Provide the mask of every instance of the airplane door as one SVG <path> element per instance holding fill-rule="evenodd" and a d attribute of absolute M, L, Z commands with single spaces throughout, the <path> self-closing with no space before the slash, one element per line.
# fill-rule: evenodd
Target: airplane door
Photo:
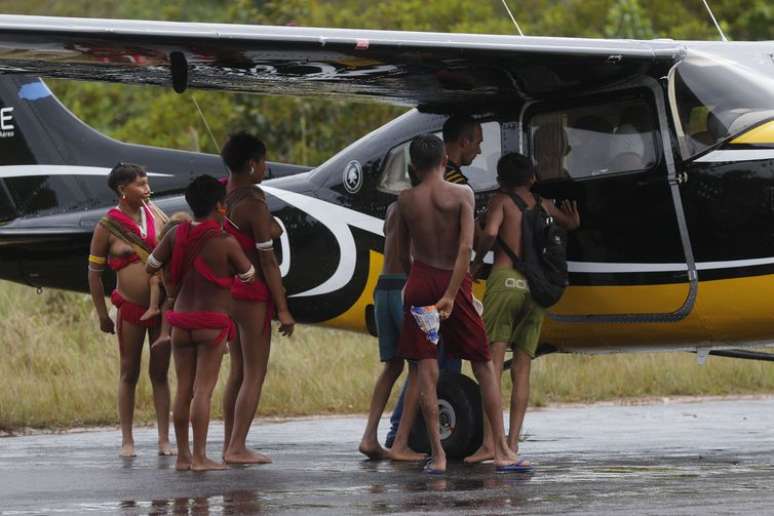
<path fill-rule="evenodd" d="M 553 103 L 533 103 L 523 110 L 519 146 L 522 152 L 531 156 L 536 164 L 538 180 L 535 191 L 546 198 L 576 200 L 581 214 L 581 227 L 569 235 L 568 258 L 570 286 L 562 300 L 549 313 L 550 318 L 564 322 L 667 322 L 681 320 L 691 312 L 697 295 L 698 279 L 679 190 L 679 178 L 675 166 L 663 90 L 651 78 L 636 87 Z"/>

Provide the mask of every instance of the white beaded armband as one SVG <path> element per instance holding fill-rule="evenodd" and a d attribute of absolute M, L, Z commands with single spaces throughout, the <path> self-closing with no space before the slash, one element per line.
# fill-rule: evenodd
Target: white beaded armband
<path fill-rule="evenodd" d="M 155 269 L 158 269 L 162 267 L 163 263 L 158 260 L 153 254 L 150 254 L 147 259 L 147 265 Z"/>
<path fill-rule="evenodd" d="M 238 274 L 237 275 L 240 281 L 244 283 L 248 283 L 254 279 L 256 275 L 256 271 L 253 265 L 251 265 L 249 269 L 246 272 Z"/>
<path fill-rule="evenodd" d="M 266 240 L 268 241 L 260 242 L 256 243 L 255 246 L 258 251 L 262 251 L 264 252 L 269 251 L 273 251 L 273 241 L 271 240 Z"/>

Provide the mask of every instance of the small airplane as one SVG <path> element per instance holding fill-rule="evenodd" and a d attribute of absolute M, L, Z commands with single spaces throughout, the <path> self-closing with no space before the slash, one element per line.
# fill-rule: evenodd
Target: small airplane
<path fill-rule="evenodd" d="M 706 42 L 605 40 L 61 18 L 0 15 L 0 278 L 34 286 L 87 291 L 85 267 L 90 235 L 97 221 L 115 201 L 104 177 L 117 160 L 147 165 L 157 204 L 168 213 L 186 208 L 180 193 L 194 175 L 226 173 L 218 156 L 124 144 L 103 136 L 76 119 L 51 93 L 39 77 L 171 86 L 179 93 L 190 87 L 279 95 L 314 95 L 392 103 L 415 108 L 345 148 L 315 169 L 272 163 L 273 176 L 263 183 L 270 208 L 285 230 L 277 247 L 292 312 L 299 322 L 374 333 L 372 293 L 382 265 L 383 219 L 387 207 L 408 184 L 407 142 L 418 133 L 439 132 L 448 114 L 465 112 L 481 121 L 484 137 L 481 155 L 465 170 L 481 209 L 496 188 L 495 163 L 504 152 L 517 151 L 533 158 L 539 175 L 536 191 L 545 197 L 578 201 L 583 225 L 569 237 L 570 286 L 561 302 L 551 310 L 541 338 L 541 350 L 584 353 L 678 350 L 771 360 L 767 354 L 729 350 L 774 344 L 774 120 L 774 42 Z M 457 455 L 474 448 L 480 422 L 458 419 L 445 426 L 445 438 L 464 431 L 471 435 Z M 480 410 L 474 390 L 465 402 Z M 440 417 L 454 421 L 454 409 Z"/>

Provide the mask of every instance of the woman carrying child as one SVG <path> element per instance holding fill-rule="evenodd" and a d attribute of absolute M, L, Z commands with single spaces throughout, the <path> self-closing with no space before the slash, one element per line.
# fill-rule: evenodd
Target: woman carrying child
<path fill-rule="evenodd" d="M 238 242 L 222 230 L 224 214 L 225 185 L 210 176 L 200 176 L 186 188 L 185 197 L 194 215 L 194 222 L 181 222 L 174 231 L 169 231 L 147 261 L 146 271 L 155 275 L 166 263 L 167 279 L 171 292 L 176 293 L 173 311 L 167 312 L 166 316 L 172 328 L 172 345 L 177 377 L 177 390 L 173 410 L 174 425 L 179 450 L 176 469 L 200 471 L 226 469 L 225 465 L 210 459 L 205 455 L 212 394 L 217 381 L 226 341 L 234 337 L 235 327 L 229 316 L 231 304 L 231 291 L 234 284 L 247 284 L 255 281 L 255 269 L 243 252 Z M 188 431 L 189 421 L 193 428 L 193 454 L 189 446 Z"/>
<path fill-rule="evenodd" d="M 91 241 L 88 278 L 91 295 L 100 321 L 100 329 L 107 333 L 117 333 L 120 358 L 120 374 L 118 394 L 119 416 L 122 434 L 122 444 L 119 454 L 124 457 L 135 456 L 134 440 L 132 432 L 135 392 L 140 372 L 142 350 L 147 333 L 151 342 L 159 337 L 160 317 L 149 310 L 151 282 L 158 282 L 146 273 L 143 264 L 157 243 L 156 236 L 161 228 L 163 213 L 149 203 L 150 191 L 147 175 L 142 166 L 119 162 L 108 175 L 108 185 L 119 197 L 118 206 L 109 210 L 96 227 Z M 150 350 L 149 376 L 151 380 L 158 427 L 159 455 L 173 455 L 175 451 L 168 439 L 170 395 L 167 377 L 170 357 L 170 346 L 157 346 Z M 111 301 L 117 308 L 117 328 L 109 317 L 105 301 L 102 274 L 106 265 L 116 272 L 117 285 L 111 296 Z"/>

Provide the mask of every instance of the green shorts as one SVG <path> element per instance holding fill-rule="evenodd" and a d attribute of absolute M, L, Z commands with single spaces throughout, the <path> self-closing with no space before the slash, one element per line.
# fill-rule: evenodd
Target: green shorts
<path fill-rule="evenodd" d="M 513 350 L 521 350 L 534 358 L 539 341 L 545 310 L 535 302 L 531 297 L 526 279 L 516 270 L 506 268 L 492 269 L 486 284 L 486 290 L 483 302 L 484 308 L 483 317 L 489 342 L 503 342 L 510 343 Z"/>

